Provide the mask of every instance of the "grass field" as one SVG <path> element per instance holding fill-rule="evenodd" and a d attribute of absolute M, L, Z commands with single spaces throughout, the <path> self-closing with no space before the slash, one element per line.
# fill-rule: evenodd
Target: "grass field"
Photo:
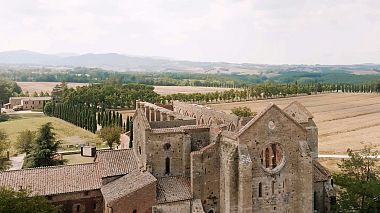
<path fill-rule="evenodd" d="M 366 145 L 371 145 L 380 151 L 380 94 L 351 94 L 333 93 L 331 94 L 326 94 L 267 100 L 216 104 L 208 105 L 212 108 L 230 113 L 232 108 L 238 106 L 246 106 L 250 108 L 254 111 L 259 112 L 265 108 L 271 101 L 282 108 L 294 101 L 298 101 L 304 105 L 314 115 L 314 119 L 319 129 L 319 152 L 329 154 L 344 154 L 348 148 L 356 150 L 363 148 Z"/>
<path fill-rule="evenodd" d="M 9 139 L 12 145 L 17 139 L 19 132 L 26 130 L 36 131 L 40 126 L 48 122 L 52 123 L 55 130 L 54 131 L 58 140 L 62 140 L 62 147 L 66 147 L 68 145 L 86 144 L 88 143 L 92 144 L 101 143 L 101 140 L 94 134 L 90 132 L 69 123 L 57 118 L 51 117 L 46 116 L 42 114 L 17 114 L 13 115 L 10 115 L 11 120 L 4 122 L 0 122 L 0 129 L 4 129 L 7 133 L 9 137 Z M 14 154 L 15 150 L 11 146 L 11 153 Z"/>
<path fill-rule="evenodd" d="M 156 93 L 164 95 L 178 93 L 204 93 L 229 90 L 229 88 L 202 87 L 182 86 L 155 86 L 155 91 Z M 17 82 L 17 84 L 21 87 L 24 92 L 28 91 L 31 94 L 35 92 L 40 93 L 41 91 L 46 92 L 51 92 L 55 85 L 60 84 L 57 82 Z M 73 88 L 80 86 L 89 85 L 85 83 L 68 83 L 68 87 Z"/>

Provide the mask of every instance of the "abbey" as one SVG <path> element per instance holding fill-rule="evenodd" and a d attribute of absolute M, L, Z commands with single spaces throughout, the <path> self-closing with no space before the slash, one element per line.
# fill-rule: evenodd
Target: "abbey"
<path fill-rule="evenodd" d="M 159 199 L 157 205 L 153 207 L 154 212 L 187 212 L 180 209 L 191 209 L 193 213 L 196 205 L 206 213 L 219 212 L 225 213 L 235 212 L 329 212 L 331 203 L 335 201 L 335 194 L 330 181 L 331 175 L 318 161 L 318 130 L 312 119 L 314 117 L 300 103 L 294 102 L 284 109 L 272 104 L 253 118 L 241 118 L 237 116 L 213 110 L 205 106 L 175 102 L 170 106 L 161 107 L 150 103 L 138 102 L 134 122 L 134 135 L 133 148 L 137 156 L 140 168 L 149 172 L 161 182 L 165 182 L 170 179 L 183 183 L 187 181 L 190 187 L 190 193 L 188 202 L 181 201 L 180 196 L 170 202 Z M 176 197 L 175 193 L 182 193 L 179 187 L 178 192 L 174 190 L 171 197 Z"/>
<path fill-rule="evenodd" d="M 313 116 L 300 103 L 294 102 L 282 109 L 272 104 L 254 117 L 240 117 L 211 109 L 205 106 L 176 102 L 169 105 L 163 105 L 137 101 L 133 122 L 133 135 L 132 148 L 129 148 L 129 142 L 120 145 L 122 149 L 98 151 L 94 162 L 85 164 L 47 167 L 0 172 L 0 185 L 20 189 L 30 189 L 35 194 L 46 196 L 51 202 L 63 206 L 63 212 L 151 213 L 221 213 L 300 212 L 330 212 L 331 204 L 335 202 L 335 194 L 331 182 L 331 175 L 318 161 L 318 130 L 313 120 Z"/>

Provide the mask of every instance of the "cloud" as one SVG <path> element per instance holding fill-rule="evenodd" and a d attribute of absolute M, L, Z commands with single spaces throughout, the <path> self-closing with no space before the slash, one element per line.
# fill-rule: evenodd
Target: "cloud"
<path fill-rule="evenodd" d="M 376 0 L 338 0 L 334 1 L 324 0 L 315 1 L 309 0 L 214 0 L 210 1 L 194 0 L 159 0 L 153 1 L 143 0 L 139 1 L 123 0 L 104 1 L 98 0 L 36 0 L 10 1 L 0 0 L 0 50 L 26 49 L 50 53 L 65 52 L 116 52 L 134 55 L 150 55 L 192 60 L 264 63 L 330 63 L 328 64 L 375 62 L 380 63 L 380 42 L 378 38 L 380 33 L 380 2 Z"/>

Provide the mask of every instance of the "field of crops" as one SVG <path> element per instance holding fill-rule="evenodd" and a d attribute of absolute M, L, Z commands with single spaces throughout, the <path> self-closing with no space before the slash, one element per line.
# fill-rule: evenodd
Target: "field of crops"
<path fill-rule="evenodd" d="M 320 153 L 325 153 L 338 154 L 345 153 L 348 148 L 356 150 L 362 148 L 366 145 L 371 145 L 380 151 L 380 94 L 361 94 L 333 93 L 331 94 L 326 94 L 277 99 L 245 102 L 216 104 L 210 104 L 209 106 L 215 109 L 224 111 L 229 114 L 232 108 L 238 106 L 246 106 L 252 109 L 252 111 L 259 112 L 265 108 L 271 102 L 276 103 L 279 107 L 284 108 L 293 101 L 298 101 L 304 105 L 314 116 L 314 120 L 319 128 L 319 149 Z"/>

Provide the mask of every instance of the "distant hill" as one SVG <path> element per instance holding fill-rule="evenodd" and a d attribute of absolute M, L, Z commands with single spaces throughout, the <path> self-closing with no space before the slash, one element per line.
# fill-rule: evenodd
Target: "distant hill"
<path fill-rule="evenodd" d="M 0 64 L 11 64 L 34 65 L 64 66 L 73 67 L 79 66 L 90 67 L 95 67 L 118 70 L 121 71 L 164 71 L 171 70 L 182 71 L 202 69 L 212 69 L 217 63 L 199 62 L 179 61 L 161 58 L 130 56 L 114 53 L 96 54 L 90 53 L 81 55 L 67 54 L 60 54 L 52 55 L 23 50 L 14 51 L 0 52 Z"/>
<path fill-rule="evenodd" d="M 0 52 L 0 65 L 23 66 L 21 67 L 34 66 L 65 67 L 78 67 L 101 68 L 108 70 L 121 71 L 142 71 L 165 72 L 183 72 L 206 73 L 245 74 L 249 74 L 264 75 L 268 77 L 273 77 L 282 72 L 306 72 L 310 73 L 321 72 L 347 72 L 357 75 L 380 74 L 380 65 L 372 64 L 344 65 L 290 65 L 286 64 L 282 65 L 255 64 L 245 63 L 241 64 L 221 62 L 200 62 L 166 59 L 168 58 L 153 57 L 131 56 L 114 53 L 96 54 L 92 53 L 77 55 L 72 53 L 46 54 L 24 50 Z"/>

